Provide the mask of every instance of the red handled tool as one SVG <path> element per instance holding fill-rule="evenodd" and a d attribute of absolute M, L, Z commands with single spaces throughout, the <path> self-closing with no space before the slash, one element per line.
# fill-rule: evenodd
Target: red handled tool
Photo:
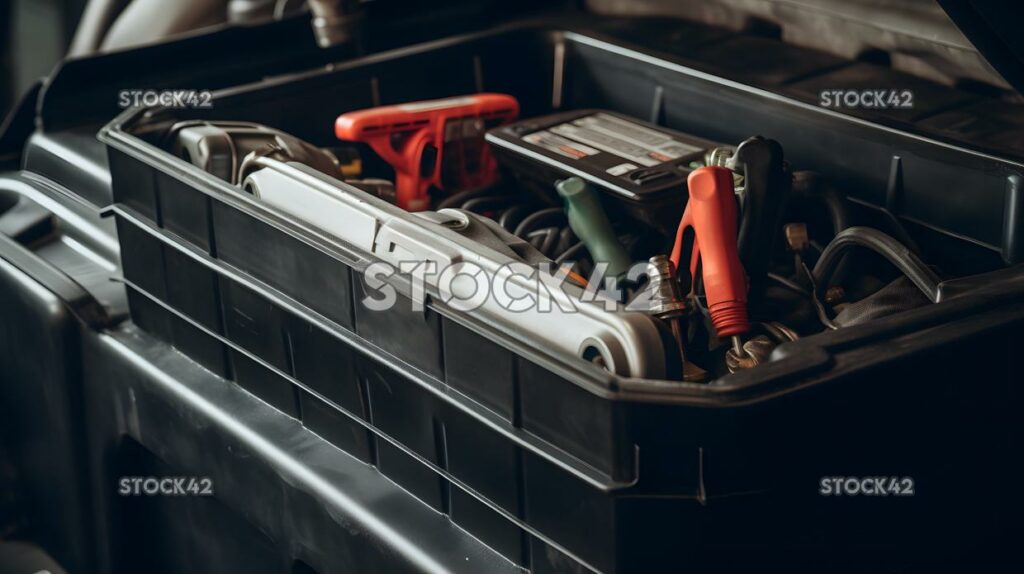
<path fill-rule="evenodd" d="M 335 124 L 335 133 L 340 140 L 365 142 L 396 170 L 396 204 L 410 212 L 429 208 L 429 187 L 453 191 L 482 187 L 495 182 L 498 174 L 497 164 L 483 138 L 486 129 L 515 120 L 519 111 L 518 101 L 510 95 L 487 93 L 451 98 L 379 107 L 346 113 L 338 117 Z"/>
<path fill-rule="evenodd" d="M 679 268 L 684 233 L 687 228 L 693 228 L 695 236 L 690 264 L 691 275 L 695 277 L 699 260 L 701 265 L 704 288 L 712 323 L 720 338 L 734 337 L 750 330 L 747 308 L 747 287 L 745 274 L 738 255 L 737 240 L 737 209 L 732 172 L 725 167 L 710 166 L 696 169 L 688 177 L 689 199 L 679 225 L 673 250 L 670 259 Z"/>

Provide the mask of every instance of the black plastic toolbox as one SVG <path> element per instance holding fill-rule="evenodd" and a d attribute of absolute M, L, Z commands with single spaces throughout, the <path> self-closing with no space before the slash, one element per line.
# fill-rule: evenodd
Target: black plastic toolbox
<path fill-rule="evenodd" d="M 214 372 L 233 378 L 288 413 L 298 411 L 315 431 L 379 470 L 511 559 L 538 572 L 565 571 L 569 562 L 602 572 L 647 572 L 722 559 L 722 550 L 740 545 L 755 554 L 725 558 L 735 563 L 772 561 L 798 549 L 811 560 L 832 550 L 864 550 L 845 534 L 884 519 L 909 530 L 905 544 L 879 544 L 863 552 L 863 561 L 892 560 L 942 541 L 952 554 L 984 535 L 965 526 L 972 519 L 992 520 L 981 507 L 953 504 L 939 521 L 932 510 L 953 493 L 969 468 L 993 470 L 1003 463 L 988 456 L 992 444 L 1012 446 L 1009 418 L 979 429 L 981 412 L 1004 412 L 1020 391 L 997 378 L 999 354 L 1012 352 L 1008 327 L 1021 320 L 1024 271 L 998 271 L 984 289 L 874 323 L 808 338 L 782 347 L 773 363 L 705 385 L 625 379 L 520 342 L 503 331 L 433 302 L 423 311 L 370 312 L 360 306 L 366 254 L 276 213 L 224 183 L 159 149 L 147 137 L 154 127 L 185 118 L 257 121 L 325 146 L 332 142 L 333 117 L 349 109 L 485 90 L 515 94 L 526 116 L 573 108 L 605 108 L 651 119 L 678 130 L 721 141 L 737 141 L 758 132 L 783 142 L 793 164 L 836 176 L 839 188 L 864 206 L 888 210 L 933 242 L 955 245 L 944 264 L 969 272 L 993 270 L 1020 257 L 1022 164 L 885 128 L 729 81 L 583 33 L 527 28 L 444 40 L 216 93 L 213 110 L 132 110 L 105 128 L 125 274 L 134 321 L 182 349 Z M 895 520 L 880 507 L 845 505 L 817 496 L 818 478 L 876 471 L 913 476 L 921 491 Z M 943 360 L 952 349 L 973 354 L 970 361 Z M 944 384 L 949 377 L 976 379 L 971 386 Z M 974 443 L 980 435 L 996 435 L 982 448 Z M 289 405 L 285 381 L 297 388 Z M 968 453 L 950 466 L 950 452 Z"/>

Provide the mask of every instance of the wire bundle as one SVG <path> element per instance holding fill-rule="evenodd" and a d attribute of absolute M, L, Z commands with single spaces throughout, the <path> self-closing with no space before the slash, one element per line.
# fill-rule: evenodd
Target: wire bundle
<path fill-rule="evenodd" d="M 564 208 L 544 203 L 529 194 L 514 194 L 492 188 L 483 188 L 457 193 L 438 203 L 437 209 L 452 208 L 464 210 L 491 218 L 507 231 L 529 242 L 542 253 L 556 263 L 570 262 L 574 264 L 573 270 L 583 275 L 589 275 L 593 268 L 593 261 L 584 243 L 572 232 Z M 628 251 L 636 243 L 635 234 L 627 233 L 618 236 Z"/>

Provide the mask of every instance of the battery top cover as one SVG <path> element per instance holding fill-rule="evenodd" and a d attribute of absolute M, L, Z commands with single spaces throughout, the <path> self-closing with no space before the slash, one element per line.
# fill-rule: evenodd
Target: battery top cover
<path fill-rule="evenodd" d="M 642 201 L 672 190 L 678 191 L 686 186 L 686 179 L 690 171 L 703 165 L 705 151 L 718 145 L 713 142 L 667 129 L 610 112 L 597 110 L 581 110 L 529 119 L 497 128 L 488 132 L 486 138 L 499 154 L 499 159 L 515 156 L 546 172 L 555 171 L 578 176 L 600 187 L 629 199 Z"/>

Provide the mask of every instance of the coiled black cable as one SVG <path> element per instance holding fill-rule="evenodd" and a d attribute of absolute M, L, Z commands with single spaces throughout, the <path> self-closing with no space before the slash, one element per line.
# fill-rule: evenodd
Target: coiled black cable
<path fill-rule="evenodd" d="M 450 196 L 438 203 L 435 209 L 438 210 L 449 208 L 457 208 L 462 209 L 466 202 L 475 198 L 488 196 L 491 197 L 501 195 L 496 193 L 493 188 L 487 187 L 471 189 L 461 191 Z"/>
<path fill-rule="evenodd" d="M 520 204 L 509 208 L 501 213 L 497 220 L 500 226 L 510 232 L 514 231 L 515 227 L 526 217 L 535 210 L 535 207 L 527 204 Z"/>
<path fill-rule="evenodd" d="M 551 207 L 538 202 L 532 197 L 522 197 L 502 192 L 498 190 L 484 188 L 460 192 L 451 196 L 441 202 L 436 209 L 455 208 L 491 217 L 504 229 L 530 242 L 539 250 L 551 259 L 562 262 L 578 255 L 587 255 L 582 249 L 573 249 L 579 242 L 569 226 L 564 210 L 560 207 Z"/>
<path fill-rule="evenodd" d="M 518 224 L 513 232 L 517 236 L 524 237 L 540 225 L 545 224 L 549 225 L 559 221 L 565 222 L 567 219 L 564 210 L 559 207 L 552 207 L 539 210 L 529 215 Z"/>
<path fill-rule="evenodd" d="M 503 210 L 507 208 L 516 201 L 514 197 L 507 196 L 487 196 L 475 197 L 465 202 L 461 205 L 460 209 L 471 212 L 481 214 Z"/>
<path fill-rule="evenodd" d="M 450 208 L 461 209 L 489 217 L 498 223 L 502 228 L 531 243 L 535 248 L 558 264 L 574 262 L 573 270 L 585 276 L 594 268 L 587 247 L 577 238 L 569 224 L 563 207 L 553 207 L 532 196 L 511 194 L 504 190 L 491 188 L 482 188 L 457 193 L 438 203 L 437 209 Z M 636 247 L 638 236 L 634 234 L 620 234 L 619 238 L 630 252 Z"/>

